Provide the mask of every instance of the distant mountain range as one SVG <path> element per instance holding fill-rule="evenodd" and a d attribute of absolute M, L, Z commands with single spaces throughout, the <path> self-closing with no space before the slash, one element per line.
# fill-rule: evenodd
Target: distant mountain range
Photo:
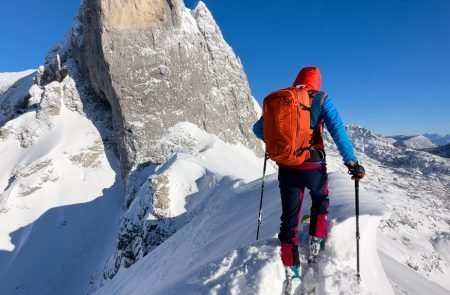
<path fill-rule="evenodd" d="M 400 146 L 414 149 L 419 150 L 423 150 L 444 157 L 448 157 L 449 151 L 450 138 L 450 134 L 445 135 L 441 135 L 433 133 L 435 134 L 411 135 L 402 135 L 390 136 L 387 138 L 393 139 L 393 145 L 398 147 Z"/>
<path fill-rule="evenodd" d="M 425 136 L 421 135 L 415 136 L 417 135 L 411 136 L 400 135 L 398 136 L 394 136 L 389 138 L 395 139 L 394 145 L 397 146 L 402 146 L 414 149 L 435 148 L 437 145 L 435 144 Z"/>
<path fill-rule="evenodd" d="M 430 134 L 423 134 L 423 136 L 427 138 L 435 144 L 439 146 L 446 145 L 450 143 L 450 134 L 442 135 L 434 133 Z"/>

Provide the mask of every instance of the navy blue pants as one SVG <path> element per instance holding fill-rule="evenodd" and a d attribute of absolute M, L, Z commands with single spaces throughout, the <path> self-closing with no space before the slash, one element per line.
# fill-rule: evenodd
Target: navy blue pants
<path fill-rule="evenodd" d="M 278 236 L 282 246 L 282 259 L 283 257 L 283 250 L 290 253 L 291 249 L 296 249 L 298 244 L 298 227 L 305 187 L 309 189 L 312 200 L 312 205 L 310 210 L 311 221 L 309 229 L 310 235 L 321 238 L 325 237 L 327 228 L 327 218 L 329 202 L 328 195 L 328 178 L 326 164 L 316 163 L 304 163 L 301 170 L 282 167 L 279 168 L 279 173 L 278 177 L 281 196 L 282 211 L 281 220 L 280 232 Z M 289 257 L 284 265 L 292 265 L 290 259 L 290 254 L 286 253 L 285 257 Z M 293 253 L 291 258 L 296 260 L 297 253 Z M 292 264 L 297 264 L 295 260 Z"/>

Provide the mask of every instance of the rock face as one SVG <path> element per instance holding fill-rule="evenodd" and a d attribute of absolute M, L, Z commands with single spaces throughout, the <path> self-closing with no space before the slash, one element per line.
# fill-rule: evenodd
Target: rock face
<path fill-rule="evenodd" d="M 84 74 L 88 76 L 93 88 L 98 95 L 108 100 L 112 108 L 116 142 L 123 171 L 127 173 L 134 167 L 142 163 L 164 163 L 171 151 L 166 151 L 160 141 L 170 128 L 179 122 L 186 121 L 193 123 L 208 132 L 215 134 L 226 142 L 240 143 L 251 148 L 258 153 L 263 153 L 261 148 L 251 131 L 251 127 L 257 116 L 245 73 L 239 60 L 223 38 L 220 30 L 206 7 L 201 1 L 194 11 L 187 10 L 181 0 L 85 0 L 72 34 L 72 43 L 74 55 Z"/>

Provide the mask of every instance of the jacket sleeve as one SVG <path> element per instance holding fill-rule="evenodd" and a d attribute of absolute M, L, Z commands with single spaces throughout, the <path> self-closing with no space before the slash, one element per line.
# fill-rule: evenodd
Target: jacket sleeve
<path fill-rule="evenodd" d="M 327 96 L 324 101 L 322 109 L 321 116 L 324 120 L 326 126 L 334 141 L 337 146 L 340 153 L 344 161 L 344 163 L 349 164 L 351 160 L 356 163 L 358 161 L 354 153 L 354 150 L 351 142 L 344 125 L 338 113 L 332 100 Z"/>
<path fill-rule="evenodd" d="M 263 118 L 261 117 L 253 126 L 253 131 L 256 136 L 257 137 L 262 140 L 264 140 L 263 125 Z"/>

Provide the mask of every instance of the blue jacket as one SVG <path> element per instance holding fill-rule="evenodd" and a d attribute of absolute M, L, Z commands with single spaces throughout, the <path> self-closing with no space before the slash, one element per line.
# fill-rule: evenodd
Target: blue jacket
<path fill-rule="evenodd" d="M 321 99 L 314 99 L 311 108 L 311 127 L 314 131 L 324 122 L 328 130 L 337 146 L 340 153 L 345 163 L 348 164 L 352 161 L 356 163 L 358 161 L 354 153 L 354 150 L 351 142 L 344 125 L 333 102 L 329 96 L 325 96 L 323 104 L 321 104 Z M 253 131 L 256 136 L 264 141 L 263 134 L 263 124 L 262 117 L 253 125 Z M 318 93 L 324 95 L 323 91 Z"/>

